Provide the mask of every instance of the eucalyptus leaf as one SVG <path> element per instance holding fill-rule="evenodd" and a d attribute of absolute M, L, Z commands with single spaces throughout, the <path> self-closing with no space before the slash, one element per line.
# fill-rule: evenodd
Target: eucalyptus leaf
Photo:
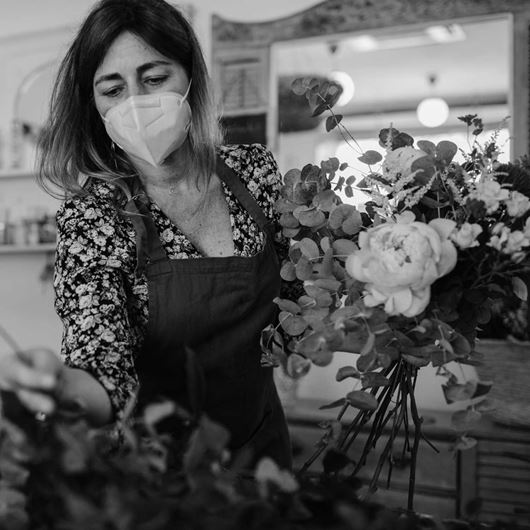
<path fill-rule="evenodd" d="M 327 349 L 320 349 L 315 352 L 307 355 L 316 366 L 324 367 L 332 363 L 333 357 L 333 352 Z"/>
<path fill-rule="evenodd" d="M 402 354 L 402 357 L 405 361 L 413 366 L 418 367 L 422 367 L 426 366 L 430 363 L 430 359 L 428 359 L 407 354 Z"/>
<path fill-rule="evenodd" d="M 527 301 L 528 297 L 528 289 L 526 284 L 520 277 L 514 276 L 516 277 L 512 277 L 512 285 L 514 293 L 519 299 L 523 301 Z"/>
<path fill-rule="evenodd" d="M 282 266 L 280 270 L 280 275 L 283 280 L 288 281 L 294 281 L 296 278 L 296 272 L 294 263 L 290 261 L 286 261 Z"/>
<path fill-rule="evenodd" d="M 426 153 L 431 156 L 434 157 L 436 152 L 436 146 L 433 142 L 426 140 L 419 140 L 417 143 L 418 148 Z"/>
<path fill-rule="evenodd" d="M 278 297 L 274 297 L 273 301 L 280 309 L 280 310 L 288 312 L 297 315 L 302 311 L 300 307 L 297 303 L 287 299 L 283 299 Z"/>
<path fill-rule="evenodd" d="M 341 115 L 331 115 L 333 116 L 329 116 L 326 118 L 325 127 L 327 132 L 329 132 L 339 125 L 339 124 L 342 120 L 343 116 Z"/>
<path fill-rule="evenodd" d="M 348 403 L 352 406 L 361 410 L 376 410 L 378 407 L 378 402 L 376 398 L 371 394 L 363 391 L 352 391 L 347 394 L 346 399 Z"/>
<path fill-rule="evenodd" d="M 295 95 L 304 95 L 308 87 L 306 83 L 304 78 L 296 78 L 291 84 L 291 89 Z"/>
<path fill-rule="evenodd" d="M 372 150 L 368 150 L 362 154 L 358 159 L 359 161 L 368 165 L 373 165 L 379 162 L 383 159 L 382 155 L 378 151 Z"/>
<path fill-rule="evenodd" d="M 450 141 L 444 141 L 439 142 L 436 147 L 436 158 L 442 162 L 447 165 L 452 161 L 458 150 L 458 148 L 456 144 Z"/>
<path fill-rule="evenodd" d="M 346 403 L 346 399 L 345 398 L 341 398 L 329 404 L 328 404 L 320 406 L 318 410 L 326 410 L 341 407 Z"/>
<path fill-rule="evenodd" d="M 280 225 L 285 228 L 294 229 L 299 227 L 300 225 L 299 221 L 291 212 L 281 213 L 279 220 Z"/>
<path fill-rule="evenodd" d="M 329 189 L 321 191 L 314 197 L 313 202 L 314 206 L 316 206 L 321 210 L 328 212 L 332 211 L 340 201 L 340 199 L 335 192 Z"/>
<path fill-rule="evenodd" d="M 312 279 L 313 275 L 313 266 L 309 260 L 305 256 L 301 256 L 301 257 L 298 261 L 295 266 L 295 271 L 297 279 L 304 281 Z"/>
<path fill-rule="evenodd" d="M 362 384 L 362 389 L 378 387 L 387 386 L 391 383 L 387 377 L 378 372 L 367 372 L 362 374 L 361 378 Z"/>
<path fill-rule="evenodd" d="M 358 249 L 357 245 L 352 241 L 345 239 L 341 238 L 336 240 L 332 244 L 333 251 L 335 257 L 344 261 L 346 260 L 346 258 Z"/>
<path fill-rule="evenodd" d="M 282 328 L 288 334 L 292 336 L 297 336 L 303 333 L 303 331 L 307 328 L 307 324 L 303 317 L 295 316 L 290 313 L 284 311 L 280 311 L 279 318 L 280 324 Z"/>
<path fill-rule="evenodd" d="M 317 243 L 313 240 L 308 238 L 304 238 L 295 244 L 300 249 L 302 253 L 308 260 L 312 260 L 317 259 L 320 255 L 319 249 Z"/>
<path fill-rule="evenodd" d="M 311 361 L 308 359 L 296 353 L 293 353 L 288 356 L 287 360 L 286 371 L 288 375 L 294 379 L 297 379 L 307 374 L 311 367 Z"/>
<path fill-rule="evenodd" d="M 356 367 L 352 366 L 342 366 L 337 372 L 336 377 L 336 381 L 340 382 L 348 378 L 355 378 L 359 379 L 361 376 L 360 372 L 358 371 Z"/>
<path fill-rule="evenodd" d="M 322 225 L 326 222 L 326 218 L 324 213 L 320 210 L 315 207 L 301 207 L 296 209 L 293 213 L 300 223 L 305 226 L 312 228 L 318 227 Z"/>
<path fill-rule="evenodd" d="M 296 352 L 308 356 L 310 356 L 323 349 L 326 349 L 326 341 L 323 336 L 322 332 L 314 330 L 308 334 L 303 337 L 296 345 Z M 307 323 L 306 315 L 304 315 L 305 318 Z"/>
<path fill-rule="evenodd" d="M 341 287 L 342 283 L 338 280 L 325 278 L 321 278 L 313 281 L 313 285 L 322 289 L 332 292 L 337 292 Z"/>

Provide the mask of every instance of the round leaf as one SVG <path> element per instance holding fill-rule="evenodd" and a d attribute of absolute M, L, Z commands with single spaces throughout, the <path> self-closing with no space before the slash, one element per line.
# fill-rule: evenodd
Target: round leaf
<path fill-rule="evenodd" d="M 307 238 L 303 238 L 300 242 L 295 243 L 300 249 L 303 255 L 309 260 L 313 260 L 318 258 L 320 254 L 318 246 L 312 239 Z"/>
<path fill-rule="evenodd" d="M 350 405 L 361 410 L 376 410 L 378 406 L 378 401 L 373 395 L 363 391 L 353 391 L 347 394 L 346 399 Z"/>
<path fill-rule="evenodd" d="M 288 312 L 296 315 L 301 313 L 301 308 L 297 303 L 287 299 L 282 299 L 277 297 L 272 301 L 277 304 L 280 310 Z"/>
<path fill-rule="evenodd" d="M 307 374 L 311 367 L 311 361 L 308 359 L 296 353 L 293 353 L 288 356 L 287 360 L 286 371 L 288 375 L 294 379 L 297 379 Z"/>
<path fill-rule="evenodd" d="M 303 317 L 295 316 L 290 313 L 283 311 L 281 311 L 279 315 L 279 319 L 281 326 L 287 334 L 294 336 L 300 335 L 307 328 L 307 324 Z"/>
<path fill-rule="evenodd" d="M 334 256 L 340 259 L 344 260 L 355 251 L 358 250 L 357 245 L 352 241 L 345 239 L 337 239 L 332 243 L 332 247 L 334 252 Z"/>
<path fill-rule="evenodd" d="M 364 155 L 357 157 L 359 161 L 368 165 L 372 165 L 377 163 L 381 161 L 383 159 L 382 155 L 378 152 L 374 150 L 369 150 L 362 154 Z"/>
<path fill-rule="evenodd" d="M 345 366 L 340 368 L 337 372 L 336 377 L 336 381 L 338 381 L 339 382 L 351 377 L 354 378 L 360 378 L 360 374 L 356 367 L 350 366 Z"/>

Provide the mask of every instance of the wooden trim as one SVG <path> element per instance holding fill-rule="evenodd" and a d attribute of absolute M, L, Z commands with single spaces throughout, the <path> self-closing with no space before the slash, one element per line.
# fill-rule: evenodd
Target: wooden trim
<path fill-rule="evenodd" d="M 510 98 L 511 127 L 513 138 L 511 142 L 511 159 L 530 153 L 530 92 L 529 88 L 530 82 L 530 13 L 513 16 L 513 23 L 511 69 Z"/>
<path fill-rule="evenodd" d="M 524 13 L 530 10 L 527 0 L 443 0 L 346 0 L 328 0 L 288 17 L 271 21 L 255 23 L 234 22 L 214 14 L 212 21 L 212 33 L 214 44 L 214 51 L 220 47 L 231 47 L 235 44 L 249 43 L 268 46 L 275 42 L 300 38 L 320 37 L 326 34 L 336 34 L 362 30 L 449 20 L 460 18 L 488 16 L 496 14 Z"/>

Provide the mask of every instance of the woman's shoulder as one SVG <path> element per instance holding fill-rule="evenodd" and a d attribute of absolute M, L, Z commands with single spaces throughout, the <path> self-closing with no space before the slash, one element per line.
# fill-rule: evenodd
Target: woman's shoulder
<path fill-rule="evenodd" d="M 105 219 L 109 220 L 117 215 L 115 195 L 115 186 L 108 182 L 91 179 L 84 187 L 84 193 L 67 197 L 60 206 L 57 213 L 57 219 L 59 223 L 78 222 L 82 220 L 89 223 L 92 220 L 101 219 Z"/>
<path fill-rule="evenodd" d="M 279 196 L 282 180 L 278 167 L 273 155 L 264 144 L 240 144 L 223 146 L 219 150 L 219 154 L 226 164 L 233 169 L 264 211 L 267 217 L 272 218 L 274 214 L 273 206 Z"/>
<path fill-rule="evenodd" d="M 259 181 L 264 184 L 274 185 L 280 178 L 278 166 L 271 151 L 265 145 L 258 143 L 252 144 L 235 144 L 225 145 L 218 148 L 218 153 L 225 163 L 235 171 L 244 182 Z"/>

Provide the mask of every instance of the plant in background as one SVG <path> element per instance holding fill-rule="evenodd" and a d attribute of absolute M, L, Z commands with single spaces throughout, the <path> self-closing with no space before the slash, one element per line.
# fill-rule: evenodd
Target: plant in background
<path fill-rule="evenodd" d="M 301 377 L 314 365 L 329 365 L 336 350 L 359 354 L 356 362 L 338 369 L 337 381 L 352 378 L 352 390 L 341 399 L 324 407 L 340 409 L 337 419 L 341 420 L 348 408 L 358 412 L 344 428 L 337 422 L 329 423 L 316 451 L 302 469 L 306 470 L 326 450 L 333 453 L 340 469 L 352 463 L 346 453 L 364 425 L 370 422 L 369 436 L 351 475 L 357 474 L 386 427 L 388 433 L 369 489 L 375 490 L 385 462 L 392 470 L 395 440 L 399 432 L 405 433 L 402 457 L 410 457 L 409 510 L 413 507 L 416 457 L 420 441 L 423 437 L 414 391 L 419 369 L 430 364 L 447 379 L 442 388 L 447 402 L 465 401 L 470 405 L 454 414 L 453 423 L 460 435 L 454 447 L 465 450 L 476 443 L 467 433 L 490 405 L 484 397 L 492 384 L 476 380 L 460 382 L 447 366 L 451 361 L 474 365 L 480 363 L 480 354 L 474 349 L 477 332 L 490 320 L 492 309 L 500 302 L 516 297 L 527 300 L 526 278 L 530 270 L 530 167 L 527 159 L 500 165 L 496 133 L 482 145 L 477 139 L 484 129 L 481 119 L 474 114 L 460 117 L 468 127 L 469 151 L 460 150 L 465 161 L 454 161 L 459 148 L 452 142 L 415 141 L 411 136 L 392 127 L 381 130 L 378 138 L 384 154 L 374 150 L 363 151 L 332 109 L 338 95 L 335 85 L 301 77 L 293 82 L 293 92 L 306 96 L 315 117 L 327 111 L 326 130 L 337 129 L 368 169 L 361 175 L 344 176 L 350 167 L 336 158 L 287 171 L 277 208 L 284 235 L 291 239 L 289 257 L 280 268 L 283 280 L 303 283 L 303 295 L 275 300 L 280 310 L 280 325 L 264 330 L 262 338 L 263 364 L 282 365 L 292 377 Z M 356 188 L 369 198 L 362 208 L 342 202 L 339 191 L 351 198 Z"/>

